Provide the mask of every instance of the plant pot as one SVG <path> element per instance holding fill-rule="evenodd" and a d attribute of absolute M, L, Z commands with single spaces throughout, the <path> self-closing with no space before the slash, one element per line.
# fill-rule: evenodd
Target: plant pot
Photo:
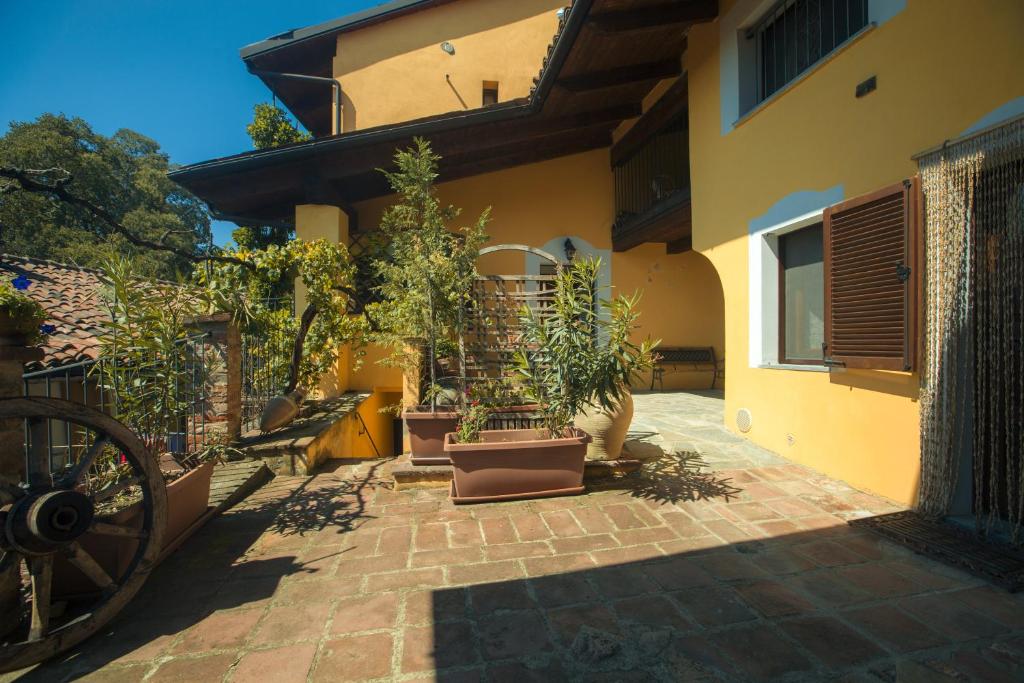
<path fill-rule="evenodd" d="M 37 332 L 42 321 L 37 319 L 29 319 L 13 317 L 5 311 L 0 311 L 0 346 L 26 346 L 29 339 Z"/>
<path fill-rule="evenodd" d="M 627 433 L 633 417 L 634 406 L 631 394 L 627 389 L 619 402 L 610 412 L 597 406 L 578 414 L 574 420 L 574 425 L 591 435 L 592 440 L 587 449 L 586 460 L 614 460 L 620 457 Z"/>
<path fill-rule="evenodd" d="M 409 434 L 412 465 L 447 465 L 451 463 L 445 451 L 444 440 L 447 433 L 455 431 L 459 421 L 459 413 L 448 410 L 439 410 L 432 412 L 428 410 L 407 409 L 403 414 Z"/>
<path fill-rule="evenodd" d="M 167 516 L 162 548 L 166 550 L 177 544 L 181 538 L 206 512 L 209 506 L 210 488 L 214 462 L 208 461 L 177 479 L 167 484 Z M 111 577 L 118 579 L 125 574 L 138 547 L 136 539 L 86 533 L 78 541 Z M 54 594 L 65 597 L 93 592 L 97 589 L 94 584 L 63 558 L 57 557 L 54 564 Z M 100 519 L 122 526 L 141 528 L 143 524 L 143 505 L 139 502 Z"/>
<path fill-rule="evenodd" d="M 489 430 L 480 432 L 481 442 L 464 444 L 456 442 L 456 433 L 446 434 L 444 448 L 451 460 L 454 474 L 450 496 L 454 503 L 492 502 L 579 494 L 583 492 L 583 477 L 586 448 L 591 436 L 578 429 L 570 427 L 568 436 L 555 439 L 545 438 L 542 430 L 533 429 L 513 430 Z"/>
<path fill-rule="evenodd" d="M 214 466 L 213 460 L 204 463 L 167 485 L 167 499 L 168 503 L 167 522 L 164 538 L 164 548 L 168 547 L 177 541 L 208 509 L 211 483 Z"/>

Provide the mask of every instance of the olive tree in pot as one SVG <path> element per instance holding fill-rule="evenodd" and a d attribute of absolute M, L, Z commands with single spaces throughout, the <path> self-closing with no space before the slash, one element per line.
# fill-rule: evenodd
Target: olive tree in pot
<path fill-rule="evenodd" d="M 423 349 L 430 378 L 418 405 L 406 406 L 402 415 L 408 427 L 413 464 L 448 464 L 443 447 L 444 434 L 453 430 L 459 417 L 455 409 L 465 401 L 464 361 L 461 354 L 466 306 L 470 305 L 479 249 L 486 240 L 485 227 L 490 215 L 487 209 L 469 226 L 449 228 L 461 211 L 439 201 L 434 186 L 440 157 L 432 152 L 428 141 L 417 138 L 412 148 L 395 152 L 396 171 L 384 173 L 398 200 L 383 213 L 379 234 L 384 244 L 373 266 L 380 283 L 376 288 L 381 300 L 370 306 L 370 314 L 379 329 L 377 340 L 393 351 L 384 362 L 401 368 L 408 376 L 419 376 Z M 447 366 L 451 378 L 440 377 L 438 367 Z"/>
<path fill-rule="evenodd" d="M 572 424 L 574 417 L 591 404 L 611 408 L 627 393 L 629 384 L 636 374 L 650 365 L 655 342 L 645 340 L 638 344 L 630 340 L 636 328 L 638 295 L 597 302 L 595 283 L 601 261 L 587 258 L 562 269 L 556 278 L 553 302 L 540 313 L 525 306 L 520 317 L 524 332 L 516 359 L 526 395 L 538 404 L 544 419 L 543 428 L 493 431 L 479 429 L 486 421 L 487 405 L 471 405 L 466 409 L 459 431 L 446 435 L 445 448 L 453 463 L 452 499 L 457 503 L 508 500 L 582 493 L 584 465 L 590 435 Z"/>

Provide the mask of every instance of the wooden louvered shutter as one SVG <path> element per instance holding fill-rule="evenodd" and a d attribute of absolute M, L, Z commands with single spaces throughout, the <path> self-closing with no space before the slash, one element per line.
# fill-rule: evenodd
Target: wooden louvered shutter
<path fill-rule="evenodd" d="M 908 371 L 913 369 L 916 341 L 919 268 L 917 262 L 918 182 L 916 178 L 836 205 L 825 210 L 823 218 L 825 301 L 825 358 L 828 365 L 849 367 Z"/>

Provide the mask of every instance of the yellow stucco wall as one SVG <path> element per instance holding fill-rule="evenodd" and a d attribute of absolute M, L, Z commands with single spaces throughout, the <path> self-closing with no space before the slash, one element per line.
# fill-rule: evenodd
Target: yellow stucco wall
<path fill-rule="evenodd" d="M 366 357 L 360 368 L 353 370 L 353 351 L 346 346 L 340 349 L 335 372 L 323 378 L 318 393 L 324 397 L 333 397 L 351 390 L 368 391 L 372 394 L 358 409 L 362 422 L 352 415 L 336 426 L 318 442 L 318 446 L 309 455 L 313 466 L 328 457 L 373 457 L 378 450 L 382 455 L 391 455 L 392 448 L 391 416 L 380 412 L 381 408 L 397 402 L 402 390 L 393 388 L 401 385 L 401 374 L 395 370 L 382 367 L 375 362 L 381 355 L 380 349 L 372 348 L 365 350 Z M 336 244 L 349 244 L 349 223 L 347 214 L 338 207 L 319 205 L 301 205 L 296 207 L 295 221 L 297 238 L 309 241 L 320 239 Z M 306 306 L 305 290 L 301 282 L 296 281 L 296 310 L 301 312 Z"/>
<path fill-rule="evenodd" d="M 915 174 L 912 154 L 956 136 L 989 113 L 1024 93 L 1024 45 L 1018 30 L 1024 23 L 1024 3 L 1005 1 L 975 3 L 958 0 L 908 0 L 904 9 L 848 46 L 726 135 L 722 131 L 719 38 L 730 13 L 757 4 L 742 1 L 721 3 L 720 21 L 692 28 L 686 61 L 689 78 L 691 159 L 694 246 L 712 261 L 723 284 L 726 309 L 726 422 L 734 430 L 736 410 L 746 406 L 754 416 L 750 439 L 818 470 L 905 503 L 915 501 L 919 473 L 918 374 L 863 371 L 812 373 L 750 367 L 748 349 L 748 231 L 751 221 L 791 194 L 841 186 L 844 197 L 854 197 Z M 875 74 L 879 88 L 862 99 L 854 98 L 855 85 Z"/>
<path fill-rule="evenodd" d="M 441 200 L 463 209 L 462 220 L 469 222 L 490 205 L 489 245 L 511 243 L 549 249 L 562 258 L 561 244 L 567 236 L 580 247 L 590 244 L 611 264 L 612 293 L 643 292 L 640 336 L 650 335 L 668 346 L 714 346 L 720 358 L 725 352 L 724 333 L 724 308 L 721 285 L 708 259 L 694 252 L 667 255 L 663 244 L 647 244 L 624 253 L 611 253 L 611 226 L 614 218 L 613 191 L 608 149 L 602 149 L 439 184 L 438 190 Z M 526 259 L 518 253 L 505 252 L 480 259 L 479 270 L 489 274 L 516 274 L 526 272 Z M 708 388 L 712 376 L 708 371 L 679 370 L 665 375 L 665 388 Z M 385 207 L 394 200 L 386 196 L 357 205 L 361 226 L 376 226 Z M 644 378 L 639 386 L 646 387 L 650 378 Z"/>
<path fill-rule="evenodd" d="M 527 95 L 558 25 L 556 11 L 566 3 L 562 0 L 460 0 L 338 36 L 333 75 L 341 83 L 343 95 L 343 130 L 348 131 L 482 106 L 483 81 L 498 81 L 499 102 Z M 451 56 L 439 47 L 447 40 L 456 50 Z"/>

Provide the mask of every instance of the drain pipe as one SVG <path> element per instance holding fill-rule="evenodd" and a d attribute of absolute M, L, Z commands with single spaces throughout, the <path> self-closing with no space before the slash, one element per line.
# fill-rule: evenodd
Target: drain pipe
<path fill-rule="evenodd" d="M 270 78 L 276 78 L 298 80 L 327 84 L 332 85 L 333 99 L 332 106 L 334 117 L 334 133 L 339 135 L 342 131 L 342 100 L 341 85 L 336 79 L 309 75 L 258 70 L 250 70 L 250 73 L 261 77 Z"/>

